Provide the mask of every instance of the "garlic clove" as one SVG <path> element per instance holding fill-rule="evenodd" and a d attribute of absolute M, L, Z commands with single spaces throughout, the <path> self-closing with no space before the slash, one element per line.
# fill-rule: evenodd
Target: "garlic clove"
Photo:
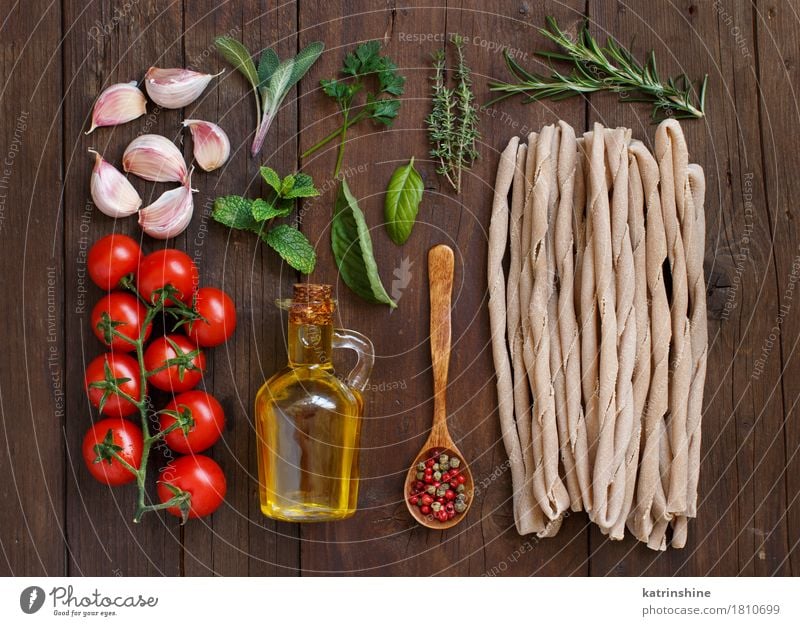
<path fill-rule="evenodd" d="M 183 126 L 189 128 L 193 139 L 193 151 L 194 157 L 200 167 L 207 172 L 213 171 L 221 166 L 228 160 L 230 153 L 230 144 L 229 139 L 221 127 L 213 123 L 201 120 L 188 119 L 183 121 Z"/>
<path fill-rule="evenodd" d="M 223 72 L 214 75 L 201 73 L 186 69 L 176 68 L 165 68 L 150 67 L 145 76 L 145 87 L 149 96 L 155 103 L 164 108 L 173 109 L 181 108 L 190 104 L 199 97 L 213 77 L 218 76 Z"/>
<path fill-rule="evenodd" d="M 95 205 L 101 212 L 110 217 L 116 218 L 129 216 L 137 212 L 142 204 L 142 200 L 130 182 L 119 170 L 102 158 L 98 152 L 90 148 L 89 152 L 95 155 L 95 162 L 90 181 L 90 192 Z"/>
<path fill-rule="evenodd" d="M 128 122 L 146 113 L 146 102 L 145 97 L 135 81 L 128 83 L 120 83 L 112 85 L 102 91 L 95 102 L 92 113 L 92 126 L 85 134 L 91 133 L 96 127 L 111 126 Z"/>
<path fill-rule="evenodd" d="M 122 163 L 124 170 L 146 180 L 157 182 L 186 182 L 187 176 L 187 168 L 186 163 L 181 152 L 174 143 L 165 137 L 153 134 L 146 134 L 138 137 L 131 142 L 124 151 Z"/>
<path fill-rule="evenodd" d="M 139 224 L 145 233 L 156 239 L 168 239 L 176 236 L 185 230 L 189 224 L 193 213 L 193 201 L 192 194 L 195 190 L 191 189 L 190 181 L 180 187 L 164 192 L 155 202 L 139 211 Z"/>

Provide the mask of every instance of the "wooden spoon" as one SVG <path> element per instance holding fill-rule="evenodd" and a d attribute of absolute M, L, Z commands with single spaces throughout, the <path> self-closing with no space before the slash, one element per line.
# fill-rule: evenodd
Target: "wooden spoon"
<path fill-rule="evenodd" d="M 432 365 L 434 385 L 434 411 L 433 424 L 429 437 L 409 470 L 405 484 L 405 501 L 411 515 L 422 525 L 428 528 L 442 530 L 451 528 L 464 519 L 472 503 L 474 492 L 474 485 L 471 473 L 462 454 L 453 441 L 447 427 L 446 400 L 446 393 L 451 346 L 451 297 L 454 273 L 454 251 L 446 245 L 438 245 L 430 249 L 428 256 L 430 300 L 430 334 Z M 443 523 L 435 518 L 432 513 L 427 515 L 421 513 L 420 508 L 409 503 L 409 495 L 416 480 L 417 464 L 431 457 L 435 451 L 460 458 L 459 472 L 465 477 L 466 510 Z"/>

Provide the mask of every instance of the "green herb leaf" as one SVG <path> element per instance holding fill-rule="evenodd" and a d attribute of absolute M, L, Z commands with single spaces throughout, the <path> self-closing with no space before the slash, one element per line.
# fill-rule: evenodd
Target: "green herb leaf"
<path fill-rule="evenodd" d="M 271 247 L 293 268 L 305 274 L 312 272 L 316 262 L 316 254 L 313 247 L 303 233 L 291 226 L 283 224 L 272 229 L 263 236 L 263 240 Z"/>
<path fill-rule="evenodd" d="M 231 228 L 237 229 L 258 231 L 260 226 L 253 216 L 252 211 L 253 200 L 247 199 L 240 196 L 232 195 L 220 197 L 215 200 L 212 215 L 214 220 Z"/>
<path fill-rule="evenodd" d="M 276 193 L 280 193 L 282 185 L 281 179 L 277 172 L 270 167 L 262 166 L 260 169 L 260 173 L 263 179 Z"/>
<path fill-rule="evenodd" d="M 219 36 L 214 39 L 215 45 L 224 58 L 243 74 L 254 88 L 257 88 L 259 84 L 259 75 L 253 62 L 251 54 L 243 44 L 235 39 L 225 36 Z"/>
<path fill-rule="evenodd" d="M 293 207 L 291 203 L 287 205 L 283 205 L 279 203 L 274 204 L 262 199 L 257 199 L 252 202 L 251 212 L 253 217 L 256 221 L 261 222 L 277 217 L 284 217 L 290 214 Z"/>
<path fill-rule="evenodd" d="M 398 245 L 404 244 L 410 235 L 418 213 L 419 205 L 423 196 L 424 185 L 421 177 L 413 166 L 414 158 L 408 164 L 397 168 L 390 179 L 386 193 L 385 206 L 385 220 L 387 232 L 394 243 Z"/>
<path fill-rule="evenodd" d="M 397 304 L 392 300 L 382 284 L 373 252 L 371 239 L 368 226 L 355 198 L 353 197 L 345 180 L 342 179 L 336 201 L 331 230 L 331 243 L 336 263 L 343 280 L 357 295 L 370 302 L 388 304 L 393 309 Z"/>
<path fill-rule="evenodd" d="M 259 87 L 266 86 L 278 66 L 280 61 L 274 49 L 268 48 L 263 51 L 258 64 L 257 72 L 259 80 Z"/>
<path fill-rule="evenodd" d="M 310 69 L 320 56 L 324 49 L 324 44 L 318 41 L 311 43 L 298 53 L 294 60 L 294 65 L 290 81 L 290 86 L 296 84 Z"/>

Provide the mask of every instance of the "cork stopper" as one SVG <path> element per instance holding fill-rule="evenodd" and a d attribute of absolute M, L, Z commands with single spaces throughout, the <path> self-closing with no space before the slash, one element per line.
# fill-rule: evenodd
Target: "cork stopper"
<path fill-rule="evenodd" d="M 299 283 L 294 285 L 292 301 L 289 310 L 289 319 L 290 323 L 306 325 L 328 325 L 332 323 L 334 304 L 332 297 L 332 285 L 321 284 Z"/>

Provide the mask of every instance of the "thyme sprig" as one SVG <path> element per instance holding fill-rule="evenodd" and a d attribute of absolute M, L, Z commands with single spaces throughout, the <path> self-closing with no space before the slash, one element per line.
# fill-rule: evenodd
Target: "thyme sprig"
<path fill-rule="evenodd" d="M 471 77 L 471 72 L 464 55 L 464 38 L 458 34 L 453 34 L 450 40 L 456 49 L 457 64 L 454 72 L 455 86 L 451 88 L 447 86 L 446 71 L 446 53 L 444 49 L 438 51 L 433 55 L 432 100 L 432 110 L 426 121 L 428 128 L 431 147 L 430 156 L 439 162 L 436 172 L 445 177 L 458 194 L 460 193 L 463 169 L 468 169 L 479 156 L 476 147 L 480 134 L 478 128 L 478 117 Z"/>
<path fill-rule="evenodd" d="M 605 46 L 601 46 L 589 32 L 588 24 L 584 24 L 576 39 L 561 29 L 553 17 L 547 16 L 547 28 L 540 29 L 540 33 L 557 45 L 561 52 L 535 52 L 538 56 L 554 61 L 562 61 L 572 65 L 572 72 L 563 73 L 553 69 L 549 76 L 527 71 L 505 50 L 504 55 L 508 69 L 517 82 L 513 83 L 495 82 L 490 84 L 490 90 L 504 94 L 487 104 L 492 104 L 516 94 L 524 94 L 526 103 L 543 99 L 561 100 L 577 95 L 603 91 L 610 91 L 629 101 L 650 103 L 653 108 L 651 117 L 657 122 L 665 118 L 688 119 L 704 117 L 708 74 L 700 82 L 699 92 L 685 73 L 665 81 L 659 76 L 654 51 L 650 51 L 644 64 L 640 63 L 627 48 L 621 45 L 612 37 L 607 38 Z"/>

